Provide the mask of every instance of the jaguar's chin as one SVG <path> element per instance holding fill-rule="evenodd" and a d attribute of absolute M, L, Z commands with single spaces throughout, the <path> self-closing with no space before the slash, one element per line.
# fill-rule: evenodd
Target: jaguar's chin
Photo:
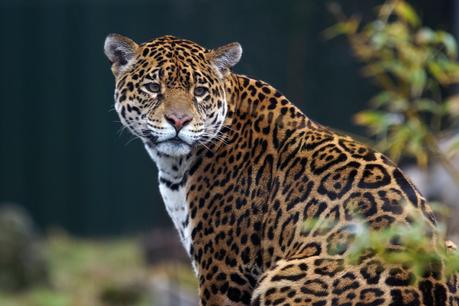
<path fill-rule="evenodd" d="M 170 140 L 161 142 L 156 144 L 155 146 L 157 151 L 162 154 L 170 156 L 175 157 L 183 156 L 188 154 L 191 152 L 192 146 L 189 144 L 179 140 L 173 139 Z"/>

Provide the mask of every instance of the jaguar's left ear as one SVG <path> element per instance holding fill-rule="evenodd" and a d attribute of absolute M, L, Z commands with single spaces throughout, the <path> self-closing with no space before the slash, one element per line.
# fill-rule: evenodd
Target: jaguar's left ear
<path fill-rule="evenodd" d="M 240 60 L 242 55 L 242 48 L 240 44 L 236 42 L 231 43 L 213 50 L 206 54 L 207 59 L 213 63 L 222 76 L 226 76 L 229 72 L 231 67 L 235 66 Z"/>

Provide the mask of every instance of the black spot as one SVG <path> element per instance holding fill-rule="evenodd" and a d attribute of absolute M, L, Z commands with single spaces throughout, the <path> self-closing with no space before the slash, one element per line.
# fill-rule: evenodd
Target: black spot
<path fill-rule="evenodd" d="M 390 306 L 417 306 L 421 305 L 419 298 L 419 294 L 415 291 L 411 289 L 392 289 L 390 292 L 392 299 Z M 410 301 L 406 303 L 405 300 L 404 296 L 406 296 L 410 297 Z"/>
<path fill-rule="evenodd" d="M 241 291 L 238 289 L 233 287 L 229 287 L 227 294 L 227 295 L 232 301 L 237 302 L 241 301 Z"/>
<path fill-rule="evenodd" d="M 390 184 L 391 178 L 388 173 L 384 166 L 377 164 L 367 164 L 364 169 L 362 178 L 358 184 L 358 187 L 363 189 L 378 188 Z"/>
<path fill-rule="evenodd" d="M 299 273 L 297 274 L 289 274 L 281 275 L 283 274 L 274 275 L 271 279 L 271 281 L 275 282 L 280 281 L 290 281 L 294 282 L 298 281 L 302 279 L 306 276 L 306 273 Z"/>
<path fill-rule="evenodd" d="M 415 190 L 412 186 L 407 180 L 404 176 L 399 169 L 396 168 L 393 173 L 393 175 L 397 183 L 413 205 L 417 207 L 418 205 L 418 199 L 417 194 Z"/>
<path fill-rule="evenodd" d="M 231 280 L 239 285 L 241 285 L 241 286 L 246 284 L 248 282 L 238 274 L 236 273 L 232 273 L 230 276 Z"/>

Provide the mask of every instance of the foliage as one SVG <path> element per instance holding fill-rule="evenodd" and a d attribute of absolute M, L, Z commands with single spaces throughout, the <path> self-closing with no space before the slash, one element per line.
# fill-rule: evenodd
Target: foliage
<path fill-rule="evenodd" d="M 329 247 L 334 253 L 344 254 L 347 265 L 357 265 L 362 258 L 366 258 L 370 254 L 387 265 L 400 265 L 410 270 L 414 276 L 413 281 L 418 281 L 430 269 L 435 269 L 443 266 L 442 275 L 445 279 L 459 271 L 459 254 L 454 244 L 449 241 L 445 242 L 445 228 L 442 224 L 435 228 L 427 222 L 425 217 L 411 205 L 401 203 L 407 210 L 407 214 L 411 216 L 412 223 L 408 224 L 400 223 L 395 223 L 385 228 L 374 229 L 369 226 L 367 222 L 356 213 L 353 220 L 342 226 L 339 231 L 345 230 L 347 234 L 343 235 L 342 239 Z M 315 235 L 319 232 L 328 232 L 338 224 L 335 220 L 323 219 L 305 220 L 302 230 L 303 234 Z"/>
<path fill-rule="evenodd" d="M 456 249 L 450 248 L 443 244 L 442 236 L 434 235 L 434 239 L 429 238 L 429 231 L 433 230 L 424 222 L 424 218 L 420 216 L 414 219 L 414 223 L 409 225 L 396 224 L 381 230 L 374 230 L 361 223 L 356 228 L 356 237 L 351 246 L 346 258 L 349 264 L 357 264 L 362 256 L 367 255 L 370 247 L 371 252 L 385 263 L 390 264 L 402 265 L 409 268 L 414 275 L 416 280 L 419 280 L 427 271 L 433 267 L 438 267 L 437 264 L 441 263 L 444 268 L 442 277 L 446 278 L 459 271 L 459 254 Z"/>
<path fill-rule="evenodd" d="M 378 149 L 386 152 L 397 161 L 402 155 L 414 157 L 420 166 L 426 166 L 432 158 L 437 158 L 447 169 L 459 184 L 459 174 L 450 163 L 446 155 L 440 151 L 436 140 L 441 133 L 448 132 L 459 120 L 459 95 L 445 98 L 442 93 L 451 85 L 459 82 L 459 64 L 456 60 L 457 54 L 457 47 L 455 39 L 451 34 L 422 26 L 420 18 L 406 0 L 388 0 L 377 8 L 376 19 L 365 24 L 356 16 L 346 17 L 336 3 L 329 7 L 340 22 L 325 31 L 325 35 L 329 38 L 344 34 L 348 39 L 354 54 L 364 64 L 363 71 L 364 75 L 371 78 L 381 90 L 371 101 L 370 109 L 362 111 L 355 115 L 354 119 L 357 124 L 367 127 L 372 135 L 376 137 Z M 459 149 L 459 139 L 453 143 L 449 152 L 453 153 Z"/>

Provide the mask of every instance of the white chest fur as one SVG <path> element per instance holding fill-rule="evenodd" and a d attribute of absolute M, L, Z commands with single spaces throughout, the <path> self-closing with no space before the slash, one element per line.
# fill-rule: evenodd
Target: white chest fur
<path fill-rule="evenodd" d="M 191 226 L 189 218 L 189 206 L 186 197 L 186 177 L 185 177 L 190 161 L 182 160 L 178 160 L 175 158 L 159 156 L 157 152 L 146 145 L 145 147 L 150 156 L 155 162 L 159 171 L 159 188 L 167 211 L 179 233 L 180 239 L 188 254 L 190 255 L 191 245 Z"/>
<path fill-rule="evenodd" d="M 189 218 L 189 208 L 188 204 L 186 200 L 186 190 L 185 186 L 180 187 L 176 190 L 171 189 L 165 183 L 160 183 L 159 187 L 166 209 L 174 224 L 179 233 L 181 241 L 185 248 L 188 253 L 190 252 L 191 244 L 191 230 L 188 218 Z"/>

